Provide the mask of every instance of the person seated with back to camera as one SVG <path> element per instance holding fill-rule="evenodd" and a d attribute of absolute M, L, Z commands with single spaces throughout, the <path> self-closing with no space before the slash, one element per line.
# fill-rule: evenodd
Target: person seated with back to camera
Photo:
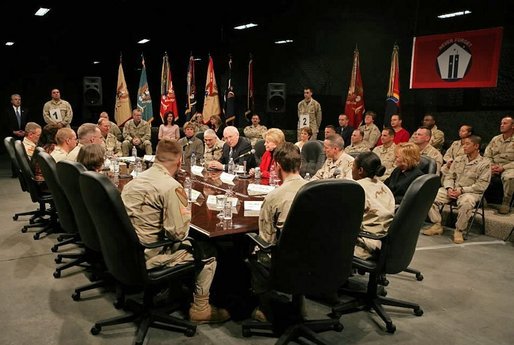
<path fill-rule="evenodd" d="M 81 148 L 77 156 L 77 162 L 83 164 L 88 171 L 92 171 L 101 172 L 104 164 L 106 151 L 104 147 L 100 144 L 92 144 L 90 145 L 86 145 Z"/>
<path fill-rule="evenodd" d="M 419 168 L 418 166 L 420 162 L 420 151 L 418 146 L 411 142 L 397 144 L 395 151 L 396 160 L 395 163 L 396 166 L 389 177 L 384 182 L 392 192 L 394 196 L 396 205 L 400 204 L 410 184 L 418 177 L 424 174 Z"/>
<path fill-rule="evenodd" d="M 299 174 L 301 159 L 299 148 L 293 144 L 288 142 L 284 142 L 273 151 L 273 162 L 278 178 L 283 181 L 282 185 L 278 187 L 266 195 L 262 204 L 259 217 L 259 236 L 265 241 L 271 244 L 275 244 L 279 237 L 279 232 L 283 227 L 293 201 L 299 189 L 307 183 Z M 278 298 L 277 294 L 271 289 L 269 281 L 269 273 L 271 258 L 271 253 L 259 250 L 257 246 L 255 252 L 249 259 L 250 269 L 252 277 L 251 282 L 253 291 L 259 298 L 259 307 L 254 310 L 253 318 L 260 321 L 272 320 L 273 316 L 271 312 L 271 300 Z"/>
<path fill-rule="evenodd" d="M 262 178 L 269 178 L 271 168 L 274 164 L 273 157 L 273 153 L 276 148 L 285 142 L 285 136 L 283 132 L 279 129 L 275 128 L 269 128 L 263 135 L 265 142 L 265 146 L 266 150 L 262 157 L 260 165 L 261 175 Z M 253 168 L 249 170 L 250 175 L 254 175 L 255 172 Z"/>
<path fill-rule="evenodd" d="M 363 187 L 365 194 L 365 201 L 363 219 L 361 229 L 363 231 L 375 234 L 386 234 L 393 219 L 395 208 L 395 202 L 393 194 L 386 185 L 377 178 L 383 175 L 386 169 L 381 164 L 380 158 L 374 152 L 365 152 L 360 154 L 355 159 L 353 163 L 352 172 L 353 179 Z M 366 238 L 359 235 L 354 251 L 354 256 L 366 260 L 371 258 L 381 246 L 381 241 Z"/>
<path fill-rule="evenodd" d="M 232 158 L 236 164 L 242 164 L 243 160 L 247 162 L 246 169 L 251 169 L 256 167 L 255 155 L 252 152 L 252 147 L 247 138 L 240 137 L 238 129 L 233 126 L 227 126 L 223 132 L 225 140 L 221 157 L 218 161 L 212 161 L 208 164 L 208 168 L 227 171 L 230 158 Z"/>

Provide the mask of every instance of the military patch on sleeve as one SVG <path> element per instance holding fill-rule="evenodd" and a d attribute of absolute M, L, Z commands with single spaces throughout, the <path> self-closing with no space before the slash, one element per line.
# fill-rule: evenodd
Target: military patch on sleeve
<path fill-rule="evenodd" d="M 188 204 L 188 199 L 185 190 L 181 187 L 179 187 L 175 189 L 175 192 L 180 202 L 185 206 L 189 205 Z"/>

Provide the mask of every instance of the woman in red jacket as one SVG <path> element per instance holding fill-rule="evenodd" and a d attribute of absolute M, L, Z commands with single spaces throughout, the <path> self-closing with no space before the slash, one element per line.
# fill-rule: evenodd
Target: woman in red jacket
<path fill-rule="evenodd" d="M 270 174 L 270 170 L 273 165 L 273 153 L 276 147 L 280 145 L 285 142 L 285 136 L 283 132 L 279 129 L 275 128 L 271 128 L 263 134 L 263 138 L 265 141 L 265 146 L 266 150 L 261 159 L 260 167 L 261 173 L 261 178 L 269 178 Z M 251 169 L 250 174 L 254 173 L 253 169 Z"/>

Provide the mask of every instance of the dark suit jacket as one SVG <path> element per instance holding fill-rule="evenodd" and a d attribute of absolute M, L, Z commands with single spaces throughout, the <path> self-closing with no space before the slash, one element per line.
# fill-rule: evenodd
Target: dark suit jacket
<path fill-rule="evenodd" d="M 24 130 L 26 125 L 28 121 L 28 112 L 26 108 L 21 107 L 21 126 L 19 126 L 15 112 L 13 107 L 10 105 L 5 111 L 5 136 L 14 136 L 12 131 L 19 130 Z M 14 139 L 19 139 L 23 140 L 23 137 L 18 137 Z"/>
<path fill-rule="evenodd" d="M 237 159 L 236 158 L 243 154 L 252 150 L 252 147 L 250 143 L 247 139 L 243 137 L 239 137 L 238 143 L 233 148 L 232 159 L 233 157 L 236 164 L 242 164 L 243 160 L 247 162 L 247 170 L 251 169 L 256 167 L 255 154 L 250 154 L 245 156 Z M 225 143 L 222 151 L 222 155 L 219 161 L 223 164 L 227 165 L 229 161 L 229 155 L 230 149 L 229 144 Z M 225 171 L 228 169 L 225 165 Z"/>
<path fill-rule="evenodd" d="M 337 127 L 336 129 L 336 133 L 340 135 L 341 135 L 344 140 L 345 147 L 350 145 L 351 143 L 351 136 L 354 130 L 355 129 L 351 126 L 347 126 L 343 129 L 342 127 Z"/>

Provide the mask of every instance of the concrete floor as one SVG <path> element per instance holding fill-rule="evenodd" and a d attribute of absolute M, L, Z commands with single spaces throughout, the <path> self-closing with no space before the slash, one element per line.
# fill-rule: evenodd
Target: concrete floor
<path fill-rule="evenodd" d="M 341 333 L 331 332 L 322 333 L 322 337 L 331 344 L 438 344 L 493 345 L 514 343 L 513 315 L 514 305 L 514 249 L 512 243 L 483 235 L 472 234 L 465 244 L 457 246 L 451 243 L 451 231 L 447 230 L 443 236 L 432 237 L 420 236 L 412 266 L 422 271 L 426 278 L 421 282 L 416 281 L 412 275 L 404 273 L 389 277 L 388 296 L 418 302 L 424 310 L 424 315 L 418 318 L 408 311 L 389 310 L 398 331 L 392 335 L 385 332 L 382 323 L 373 313 L 359 312 L 343 316 L 341 320 L 345 327 Z M 111 317 L 119 313 L 112 306 L 113 294 L 92 291 L 85 293 L 82 301 L 74 302 L 70 296 L 74 288 L 89 282 L 79 268 L 65 271 L 60 279 L 53 278 L 55 254 L 49 250 L 56 240 L 56 234 L 34 241 L 31 232 L 23 234 L 19 231 L 27 220 L 12 221 L 13 213 L 35 208 L 27 193 L 21 193 L 18 181 L 10 178 L 10 172 L 5 163 L 5 156 L 0 156 L 0 220 L 2 227 L 0 234 L 0 321 L 3 326 L 0 335 L 0 344 L 132 344 L 136 327 L 129 324 L 103 330 L 99 336 L 92 336 L 89 331 L 95 320 Z M 240 324 L 230 321 L 223 325 L 201 325 L 194 337 L 188 338 L 181 334 L 152 328 L 147 337 L 146 344 L 274 344 L 275 339 L 262 337 L 242 338 Z M 325 306 L 309 301 L 307 305 L 307 314 L 322 317 L 330 310 Z M 512 227 L 514 215 L 502 218 Z"/>

